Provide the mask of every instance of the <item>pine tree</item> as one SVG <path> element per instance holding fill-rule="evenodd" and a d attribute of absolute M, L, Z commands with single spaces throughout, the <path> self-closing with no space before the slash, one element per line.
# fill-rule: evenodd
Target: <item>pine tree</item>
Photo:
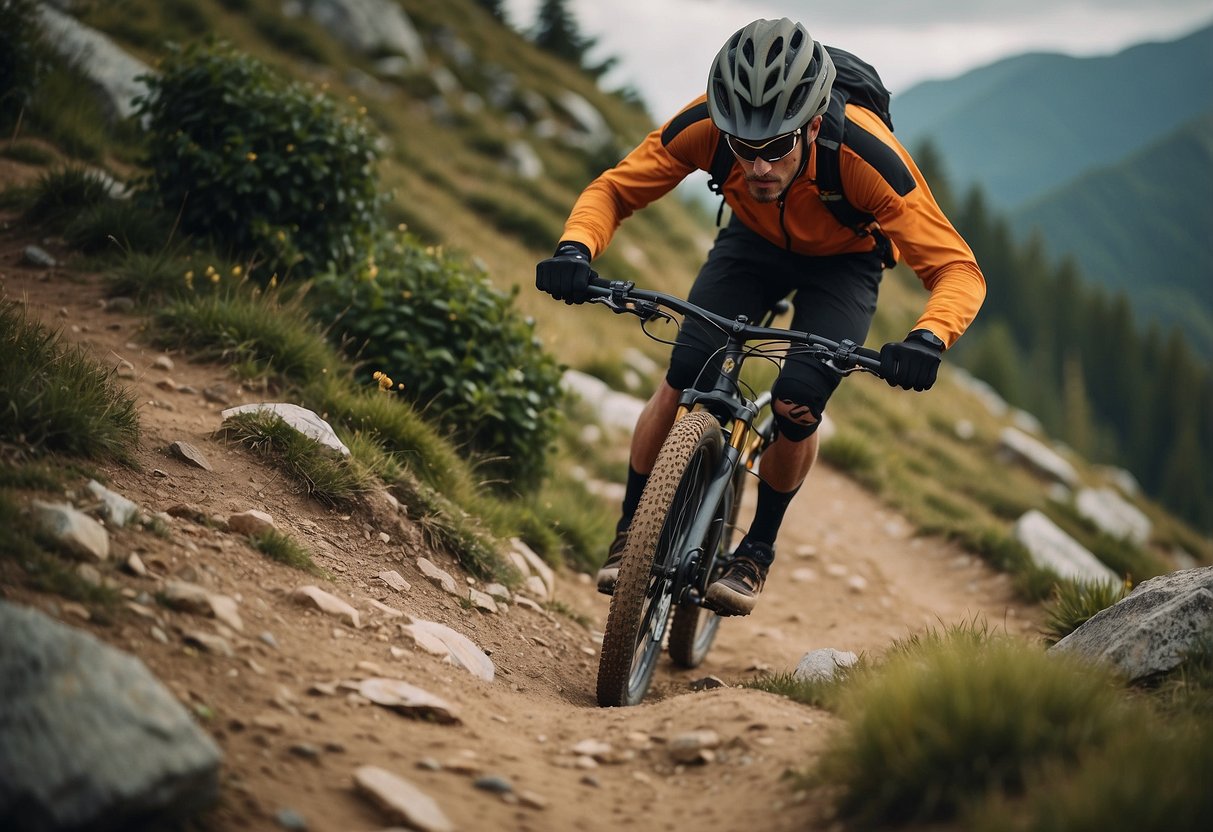
<path fill-rule="evenodd" d="M 504 0 L 476 0 L 477 4 L 486 9 L 491 16 L 498 21 L 503 23 L 507 22 L 504 6 Z"/>
<path fill-rule="evenodd" d="M 614 56 L 599 64 L 591 65 L 586 63 L 588 53 L 597 43 L 597 39 L 587 37 L 582 34 L 566 0 L 543 0 L 539 8 L 533 34 L 533 41 L 539 48 L 566 60 L 582 69 L 596 79 L 607 72 L 618 61 Z"/>

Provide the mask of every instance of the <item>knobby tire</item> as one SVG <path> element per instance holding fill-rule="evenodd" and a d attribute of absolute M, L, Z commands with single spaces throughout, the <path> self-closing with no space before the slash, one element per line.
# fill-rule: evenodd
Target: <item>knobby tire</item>
<path fill-rule="evenodd" d="M 653 566 L 658 560 L 664 566 L 672 544 L 678 543 L 667 532 L 667 523 L 689 522 L 688 515 L 694 513 L 721 456 L 723 443 L 718 422 L 708 413 L 698 412 L 687 415 L 675 423 L 663 444 L 632 521 L 608 615 L 600 661 L 597 685 L 598 704 L 605 707 L 633 705 L 641 701 L 648 689 L 662 645 L 649 637 L 654 626 L 663 627 L 665 622 L 653 621 L 671 589 L 670 582 L 655 576 Z M 641 632 L 644 623 L 651 625 Z"/>

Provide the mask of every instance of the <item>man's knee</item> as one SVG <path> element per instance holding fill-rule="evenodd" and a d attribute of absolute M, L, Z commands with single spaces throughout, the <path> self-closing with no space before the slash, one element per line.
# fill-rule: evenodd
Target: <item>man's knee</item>
<path fill-rule="evenodd" d="M 781 374 L 772 387 L 772 408 L 779 433 L 790 441 L 797 442 L 807 439 L 818 428 L 827 401 L 838 384 L 838 376 L 823 369 L 806 368 L 796 374 Z"/>

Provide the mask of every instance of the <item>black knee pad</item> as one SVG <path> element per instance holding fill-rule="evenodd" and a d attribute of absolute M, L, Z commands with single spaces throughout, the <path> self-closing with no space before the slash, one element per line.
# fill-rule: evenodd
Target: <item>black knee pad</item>
<path fill-rule="evenodd" d="M 802 441 L 812 435 L 819 426 L 826 403 L 841 379 L 837 374 L 814 364 L 799 364 L 795 366 L 787 366 L 778 378 L 772 388 L 773 410 L 775 422 L 779 433 L 794 442 Z M 773 406 L 780 402 L 791 405 L 792 409 L 789 414 L 782 414 Z M 812 415 L 813 421 L 802 421 L 808 413 Z"/>

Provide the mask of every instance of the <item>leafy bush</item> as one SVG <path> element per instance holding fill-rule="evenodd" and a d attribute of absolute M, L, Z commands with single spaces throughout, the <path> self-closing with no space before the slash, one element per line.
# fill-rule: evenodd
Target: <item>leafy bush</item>
<path fill-rule="evenodd" d="M 378 220 L 381 198 L 376 191 L 373 165 L 377 157 L 372 134 L 362 115 L 343 111 L 333 100 L 301 84 L 284 79 L 263 64 L 225 44 L 206 44 L 173 51 L 162 65 L 162 75 L 145 78 L 150 94 L 136 100 L 138 113 L 149 125 L 147 188 L 174 214 L 180 211 L 183 231 L 211 237 L 239 255 L 266 258 L 279 272 L 294 267 L 309 275 L 332 265 L 339 269 L 349 265 L 370 238 Z"/>
<path fill-rule="evenodd" d="M 533 335 L 533 323 L 522 318 L 512 306 L 516 292 L 507 295 L 495 290 L 484 274 L 440 250 L 423 248 L 416 240 L 403 234 L 384 238 L 374 255 L 355 276 L 331 271 L 318 278 L 309 297 L 318 316 L 370 370 L 380 370 L 402 382 L 404 395 L 421 404 L 431 416 L 477 453 L 488 457 L 485 466 L 491 475 L 505 479 L 517 489 L 526 490 L 539 484 L 558 418 L 556 405 L 561 401 L 560 368 Z"/>
<path fill-rule="evenodd" d="M 17 120 L 32 95 L 44 67 L 41 33 L 37 20 L 37 2 L 33 0 L 0 0 L 0 127 L 11 127 Z"/>

